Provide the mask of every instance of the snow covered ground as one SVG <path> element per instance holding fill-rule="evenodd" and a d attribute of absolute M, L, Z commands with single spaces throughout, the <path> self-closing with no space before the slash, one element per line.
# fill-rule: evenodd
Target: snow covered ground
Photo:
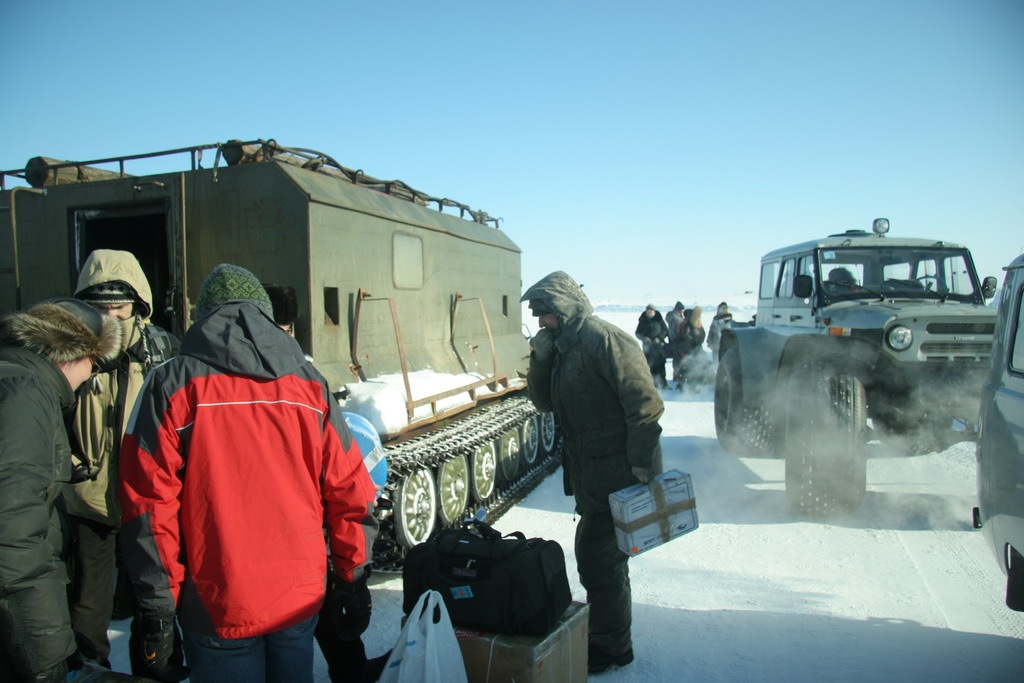
<path fill-rule="evenodd" d="M 714 437 L 712 390 L 694 394 L 665 391 L 666 411 L 662 421 L 665 467 L 691 472 L 701 528 L 632 560 L 634 664 L 590 678 L 608 683 L 679 681 L 721 682 L 752 681 L 796 683 L 914 681 L 969 683 L 1020 680 L 1024 665 L 1024 615 L 1009 610 L 1002 604 L 1004 579 L 980 532 L 971 528 L 971 509 L 976 503 L 974 445 L 961 443 L 944 452 L 901 458 L 873 444 L 868 473 L 868 493 L 856 514 L 827 523 L 807 521 L 795 514 L 786 499 L 782 460 L 736 457 L 721 449 Z M 574 526 L 573 501 L 562 494 L 560 473 L 555 473 L 494 525 L 500 530 L 557 540 L 565 548 L 574 599 L 584 600 L 572 551 Z M 374 615 L 364 639 L 371 657 L 391 648 L 400 628 L 402 588 L 401 576 L 380 574 L 373 576 Z M 599 314 L 632 332 L 642 305 L 599 307 Z M 114 623 L 114 668 L 127 672 L 126 622 Z M 738 320 L 750 319 L 749 302 L 737 302 L 733 308 Z M 325 664 L 318 659 L 317 680 L 328 681 Z M 704 307 L 708 324 L 717 300 Z M 656 302 L 665 314 L 675 302 Z"/>

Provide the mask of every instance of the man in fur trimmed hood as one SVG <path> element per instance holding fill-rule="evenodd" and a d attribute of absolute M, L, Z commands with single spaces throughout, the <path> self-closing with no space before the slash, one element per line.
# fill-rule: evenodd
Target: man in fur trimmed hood
<path fill-rule="evenodd" d="M 86 304 L 73 299 L 54 299 L 5 316 L 0 322 L 0 520 L 0 676 L 0 680 L 63 681 L 76 646 L 71 626 L 66 594 L 67 574 L 64 564 L 70 539 L 65 535 L 61 496 L 64 486 L 71 478 L 71 453 L 65 423 L 76 402 L 75 391 L 92 374 L 94 363 L 112 358 L 120 348 L 120 326 Z"/>
<path fill-rule="evenodd" d="M 564 438 L 563 466 L 566 495 L 574 495 L 580 518 L 574 539 L 577 568 L 590 605 L 588 667 L 591 674 L 633 661 L 631 634 L 631 594 L 627 556 L 618 549 L 607 495 L 662 473 L 659 420 L 665 409 L 639 345 L 627 332 L 593 315 L 593 308 L 579 285 L 567 274 L 557 270 L 536 283 L 523 294 L 542 329 L 533 337 L 528 376 L 529 395 L 539 411 L 553 411 Z"/>

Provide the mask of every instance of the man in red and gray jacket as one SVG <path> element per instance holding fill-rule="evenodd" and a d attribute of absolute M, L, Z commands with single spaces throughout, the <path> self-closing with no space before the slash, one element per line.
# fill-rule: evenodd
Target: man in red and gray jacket
<path fill-rule="evenodd" d="M 378 524 L 372 514 L 376 491 L 326 380 L 309 363 L 294 338 L 275 324 L 269 297 L 254 274 L 237 266 L 222 263 L 205 279 L 197 300 L 195 324 L 185 333 L 178 356 L 151 371 L 130 421 L 121 454 L 124 557 L 139 606 L 131 655 L 134 673 L 162 680 L 180 680 L 191 672 L 191 681 L 313 681 L 313 628 L 324 597 L 327 570 L 335 572 L 331 614 L 341 637 L 356 638 L 368 625 L 372 604 L 366 583 Z M 174 630 L 175 614 L 183 632 L 188 668 L 181 666 Z"/>

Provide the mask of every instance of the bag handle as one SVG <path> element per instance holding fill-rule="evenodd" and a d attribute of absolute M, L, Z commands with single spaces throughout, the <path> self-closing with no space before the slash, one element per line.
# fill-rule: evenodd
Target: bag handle
<path fill-rule="evenodd" d="M 475 520 L 469 520 L 462 523 L 462 530 L 477 535 L 483 540 L 494 541 L 501 541 L 507 539 L 515 539 L 521 541 L 527 541 L 524 532 L 518 531 L 503 535 L 486 522 Z M 437 539 L 440 551 L 445 554 L 453 555 L 461 540 L 457 534 L 447 534 Z M 494 542 L 492 550 L 492 561 L 498 561 L 504 557 L 504 543 Z"/>
<path fill-rule="evenodd" d="M 503 535 L 492 526 L 481 520 L 470 519 L 463 522 L 462 529 L 469 530 L 476 529 L 482 538 L 490 540 L 495 540 L 512 537 L 521 540 L 526 540 L 525 534 L 520 531 L 516 531 Z"/>

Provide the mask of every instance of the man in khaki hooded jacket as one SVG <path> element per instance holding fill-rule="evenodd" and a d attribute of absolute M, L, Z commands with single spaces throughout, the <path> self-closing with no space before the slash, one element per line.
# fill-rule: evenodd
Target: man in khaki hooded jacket
<path fill-rule="evenodd" d="M 92 377 L 80 390 L 74 431 L 80 446 L 75 477 L 66 498 L 68 514 L 77 539 L 71 599 L 72 624 L 75 630 L 88 638 L 96 648 L 98 661 L 107 665 L 110 649 L 107 631 L 112 616 L 116 573 L 116 534 L 120 524 L 121 510 L 118 500 L 118 456 L 121 440 L 131 411 L 149 369 L 173 355 L 177 341 L 149 322 L 152 311 L 151 287 L 137 259 L 131 252 L 101 249 L 91 253 L 83 266 L 74 295 L 117 322 L 122 330 L 121 351 L 113 361 L 103 365 L 102 372 Z"/>

